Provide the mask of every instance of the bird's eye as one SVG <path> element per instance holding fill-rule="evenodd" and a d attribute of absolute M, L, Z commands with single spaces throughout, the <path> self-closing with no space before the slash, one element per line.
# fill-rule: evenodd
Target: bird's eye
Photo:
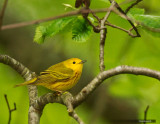
<path fill-rule="evenodd" d="M 73 64 L 77 63 L 75 62 L 74 60 Z"/>

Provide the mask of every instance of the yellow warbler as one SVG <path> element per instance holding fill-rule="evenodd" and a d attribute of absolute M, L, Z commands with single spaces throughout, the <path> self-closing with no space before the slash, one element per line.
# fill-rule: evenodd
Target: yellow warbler
<path fill-rule="evenodd" d="M 58 92 L 65 91 L 71 88 L 77 83 L 80 78 L 82 72 L 83 64 L 87 60 L 83 60 L 83 61 L 77 58 L 72 58 L 70 59 L 69 59 L 54 65 L 50 67 L 46 70 L 45 71 L 40 73 L 40 76 L 37 77 L 25 82 L 21 84 L 16 85 L 17 88 L 17 86 L 30 85 L 40 85 L 45 87 L 51 90 L 56 91 L 60 91 Z"/>

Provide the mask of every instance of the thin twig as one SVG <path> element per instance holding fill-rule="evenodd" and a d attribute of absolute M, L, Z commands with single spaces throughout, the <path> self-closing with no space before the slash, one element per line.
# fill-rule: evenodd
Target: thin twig
<path fill-rule="evenodd" d="M 8 0 L 4 0 L 4 3 L 2 9 L 0 13 L 0 31 L 1 29 L 2 24 L 5 11 L 5 10 L 7 6 Z"/>
<path fill-rule="evenodd" d="M 127 33 L 129 33 L 127 34 L 134 38 L 135 37 L 137 37 L 137 35 L 135 35 L 130 31 L 134 29 L 132 28 L 128 30 L 127 30 L 123 28 L 112 24 L 108 22 L 104 24 L 114 28 L 121 30 Z"/>
<path fill-rule="evenodd" d="M 117 4 L 114 6 L 118 9 L 121 14 L 118 14 L 122 17 L 123 15 L 125 19 L 126 17 L 127 20 L 133 28 L 135 31 L 137 36 L 135 37 L 140 37 L 140 35 L 137 29 L 133 23 L 132 22 L 130 18 L 129 20 L 129 18 L 126 14 L 121 8 L 118 3 L 115 2 L 115 0 L 108 0 L 112 3 L 113 1 Z"/>
<path fill-rule="evenodd" d="M 96 13 L 100 13 L 109 11 L 108 8 L 104 8 L 100 9 L 96 9 L 92 10 L 88 9 L 84 9 L 76 11 L 72 11 L 58 16 L 55 16 L 42 19 L 35 20 L 31 21 L 23 22 L 12 24 L 5 25 L 1 27 L 1 30 L 4 30 L 18 28 L 23 27 L 36 24 L 42 23 L 53 20 L 61 18 L 70 16 L 74 16 L 79 15 L 85 13 L 92 13 L 90 12 Z M 113 7 L 112 11 L 117 14 L 123 18 L 127 20 L 131 20 L 129 17 L 121 13 L 115 9 Z"/>
<path fill-rule="evenodd" d="M 114 0 L 111 4 L 111 5 L 108 10 L 108 11 L 105 16 L 102 20 L 103 20 L 103 23 L 107 20 L 110 14 L 114 7 L 116 3 Z"/>
<path fill-rule="evenodd" d="M 99 21 L 97 22 L 100 22 L 100 18 L 97 16 L 96 15 L 90 8 L 90 11 L 94 17 Z"/>
<path fill-rule="evenodd" d="M 9 113 L 9 115 L 8 124 L 10 124 L 11 120 L 11 116 L 12 112 L 16 110 L 16 103 L 14 103 L 14 107 L 15 108 L 11 109 L 8 101 L 7 96 L 5 93 L 4 95 L 7 105 Z"/>
<path fill-rule="evenodd" d="M 87 17 L 84 17 L 92 27 L 94 32 L 97 33 L 101 32 L 100 31 L 100 30 L 99 26 L 95 26 Z"/>
<path fill-rule="evenodd" d="M 144 124 L 146 124 L 147 117 L 147 113 L 149 108 L 149 106 L 148 104 L 144 112 Z"/>
<path fill-rule="evenodd" d="M 14 24 L 10 24 L 2 26 L 1 30 L 3 30 L 17 28 L 26 26 L 31 25 L 37 24 L 53 20 L 61 18 L 70 16 L 74 16 L 85 13 L 90 13 L 91 11 L 88 9 L 81 9 L 83 10 L 73 11 L 57 16 L 55 16 L 42 19 L 35 20 L 31 21 L 18 23 Z M 108 11 L 109 10 L 105 8 L 103 9 L 92 10 L 92 12 L 96 13 L 99 13 Z"/>
<path fill-rule="evenodd" d="M 128 12 L 128 11 L 140 2 L 144 0 L 136 0 L 136 2 L 130 5 L 125 11 L 126 15 Z"/>

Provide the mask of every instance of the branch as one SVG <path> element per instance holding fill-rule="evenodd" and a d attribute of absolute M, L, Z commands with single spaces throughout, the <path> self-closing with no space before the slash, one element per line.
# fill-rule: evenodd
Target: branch
<path fill-rule="evenodd" d="M 128 12 L 128 11 L 140 2 L 143 0 L 136 0 L 136 2 L 130 5 L 125 11 L 126 15 Z"/>
<path fill-rule="evenodd" d="M 70 16 L 74 16 L 87 13 L 91 13 L 91 11 L 90 9 L 87 9 L 83 8 L 83 9 L 75 11 L 73 11 L 57 16 L 55 16 L 42 19 L 35 20 L 26 22 L 24 22 L 13 24 L 6 25 L 2 26 L 1 30 L 12 29 L 26 26 L 30 25 L 37 24 L 53 20 L 61 18 Z M 105 12 L 109 10 L 105 8 L 103 9 L 99 9 L 91 10 L 93 11 L 92 12 L 96 13 Z"/>
<path fill-rule="evenodd" d="M 22 64 L 16 60 L 6 55 L 0 55 L 0 63 L 3 63 L 10 66 L 11 67 L 16 71 L 27 81 L 32 79 L 35 75 L 36 74 L 32 72 L 26 67 Z M 34 103 L 38 96 L 37 93 L 38 95 L 37 87 L 35 86 L 28 86 L 28 91 L 30 104 L 29 113 L 29 120 L 33 122 L 29 122 L 29 124 L 35 122 L 39 119 L 40 116 L 37 111 L 34 111 L 36 110 L 32 107 Z M 37 114 L 37 117 L 38 118 L 34 118 L 36 117 L 35 114 L 36 116 Z M 34 115 L 33 117 L 32 115 L 34 114 Z"/>
<path fill-rule="evenodd" d="M 67 109 L 68 112 L 70 116 L 76 120 L 79 124 L 84 124 L 84 123 L 79 117 L 76 113 L 74 109 L 73 108 L 73 103 L 72 105 L 73 99 L 73 98 L 72 94 L 71 94 L 67 92 L 65 92 L 61 97 L 64 105 L 66 105 Z"/>
<path fill-rule="evenodd" d="M 126 18 L 127 20 L 133 28 L 135 31 L 137 35 L 136 36 L 136 37 L 140 37 L 140 35 L 137 29 L 132 22 L 130 18 L 129 20 L 129 18 L 126 14 L 121 8 L 118 4 L 118 3 L 115 2 L 115 0 L 109 0 L 111 4 L 113 1 L 117 4 L 115 5 L 117 9 L 118 9 L 121 14 L 119 14 L 122 18 L 124 15 L 125 20 Z"/>
<path fill-rule="evenodd" d="M 1 27 L 1 30 L 4 30 L 18 28 L 23 27 L 36 24 L 43 23 L 49 21 L 50 21 L 61 18 L 70 16 L 74 16 L 83 14 L 87 13 L 91 13 L 93 14 L 94 17 L 96 15 L 92 13 L 97 13 L 107 12 L 109 11 L 108 8 L 98 9 L 96 9 L 92 10 L 83 8 L 83 9 L 75 11 L 73 11 L 57 16 L 50 17 L 42 19 L 35 20 L 31 21 L 23 22 L 12 24 L 5 25 Z M 113 8 L 112 11 L 117 14 L 123 18 L 127 20 L 131 20 L 130 18 L 116 10 L 117 9 Z M 96 18 L 98 18 L 97 16 Z"/>
<path fill-rule="evenodd" d="M 67 110 L 70 116 L 74 118 L 79 124 L 84 124 L 84 123 L 79 117 L 76 113 L 73 107 L 73 98 L 72 94 L 68 93 L 70 92 L 66 92 L 62 94 L 63 95 L 58 96 L 53 93 L 48 93 L 44 95 L 39 97 L 36 101 L 34 105 L 34 106 L 36 109 L 37 110 L 42 112 L 44 107 L 45 107 L 46 104 L 51 103 L 59 103 L 65 105 L 67 108 Z"/>
<path fill-rule="evenodd" d="M 144 124 L 146 124 L 147 117 L 147 113 L 149 108 L 149 106 L 148 104 L 144 112 Z"/>
<path fill-rule="evenodd" d="M 74 96 L 73 100 L 74 99 L 73 103 L 74 107 L 76 107 L 84 101 L 98 86 L 105 80 L 116 75 L 123 74 L 129 74 L 138 75 L 142 75 L 154 78 L 160 80 L 160 72 L 158 71 L 152 70 L 147 68 L 137 67 L 122 65 L 106 71 L 104 71 L 100 73 L 85 87 L 75 96 Z"/>
<path fill-rule="evenodd" d="M 101 28 L 100 33 L 100 55 L 99 53 L 100 64 L 99 65 L 101 73 L 103 70 L 104 72 L 105 67 L 104 64 L 104 49 L 106 36 L 107 30 L 107 29 L 103 27 L 105 27 L 105 23 L 109 16 L 115 5 L 115 2 L 112 2 L 111 6 L 109 7 L 108 11 L 105 16 L 100 22 L 100 30 Z"/>
<path fill-rule="evenodd" d="M 88 22 L 90 25 L 91 27 L 92 25 L 93 30 L 95 33 L 99 33 L 100 31 L 99 26 L 95 26 L 88 18 L 84 16 L 84 17 Z"/>
<path fill-rule="evenodd" d="M 73 112 L 69 114 L 69 115 L 75 119 L 79 124 L 84 124 L 84 123 L 79 117 L 74 110 Z"/>
<path fill-rule="evenodd" d="M 9 0 L 5 0 L 1 11 L 0 14 L 0 31 L 1 29 L 2 24 L 5 11 L 8 1 Z"/>
<path fill-rule="evenodd" d="M 10 124 L 11 120 L 11 116 L 12 112 L 16 110 L 16 103 L 14 103 L 14 107 L 15 108 L 11 109 L 8 101 L 7 96 L 5 93 L 4 95 L 7 105 L 9 112 L 9 117 L 8 124 Z"/>
<path fill-rule="evenodd" d="M 90 11 L 94 18 L 95 17 L 96 18 L 98 22 L 100 22 L 100 18 L 91 10 Z"/>
<path fill-rule="evenodd" d="M 127 30 L 123 28 L 112 24 L 108 22 L 104 24 L 114 28 L 121 30 L 127 33 L 129 33 L 127 34 L 134 38 L 135 37 L 137 37 L 137 35 L 135 35 L 131 32 L 133 28 L 133 26 L 131 29 Z"/>

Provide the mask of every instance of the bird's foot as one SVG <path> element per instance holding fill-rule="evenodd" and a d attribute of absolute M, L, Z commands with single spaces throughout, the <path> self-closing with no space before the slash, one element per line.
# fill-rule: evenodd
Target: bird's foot
<path fill-rule="evenodd" d="M 54 94 L 55 96 L 59 96 L 63 94 L 63 91 L 55 91 Z"/>

